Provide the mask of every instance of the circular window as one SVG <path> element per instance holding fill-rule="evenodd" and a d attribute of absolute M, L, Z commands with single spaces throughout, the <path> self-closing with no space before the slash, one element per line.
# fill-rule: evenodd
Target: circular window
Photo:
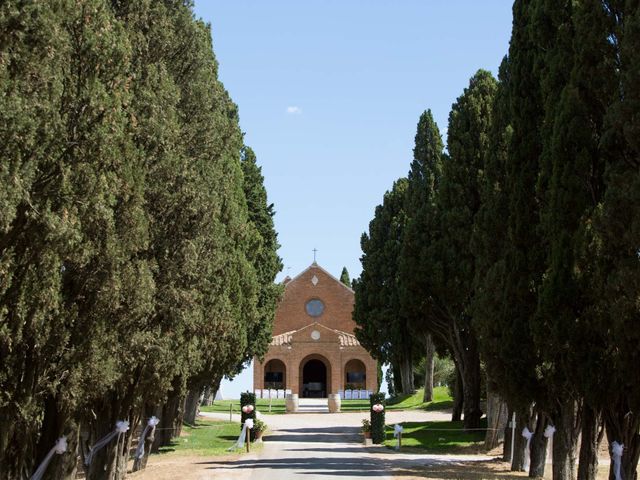
<path fill-rule="evenodd" d="M 305 307 L 307 314 L 313 317 L 318 317 L 323 313 L 324 309 L 324 304 L 321 300 L 317 299 L 312 299 L 306 303 Z"/>
<path fill-rule="evenodd" d="M 320 332 L 316 330 L 313 330 L 311 333 L 311 338 L 316 341 L 320 339 Z"/>

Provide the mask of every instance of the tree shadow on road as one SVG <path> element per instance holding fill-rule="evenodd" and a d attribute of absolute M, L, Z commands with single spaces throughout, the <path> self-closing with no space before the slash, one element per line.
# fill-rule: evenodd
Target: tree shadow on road
<path fill-rule="evenodd" d="M 368 458 L 360 456 L 348 457 L 329 458 L 321 457 L 285 457 L 276 459 L 240 460 L 224 462 L 202 462 L 211 464 L 210 469 L 222 470 L 249 469 L 265 469 L 274 470 L 273 478 L 283 478 L 275 472 L 279 470 L 293 470 L 300 474 L 323 475 L 346 478 L 351 477 L 379 477 L 392 475 L 397 476 L 416 476 L 415 469 L 395 468 L 392 462 L 386 459 Z"/>
<path fill-rule="evenodd" d="M 290 442 L 313 443 L 317 442 L 326 443 L 361 443 L 360 429 L 357 427 L 327 427 L 325 428 L 307 428 L 281 429 L 269 434 L 264 437 L 264 442 Z"/>

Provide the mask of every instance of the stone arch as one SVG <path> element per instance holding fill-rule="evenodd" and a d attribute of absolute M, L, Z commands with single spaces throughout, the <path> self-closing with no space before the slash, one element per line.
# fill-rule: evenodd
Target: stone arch
<path fill-rule="evenodd" d="M 286 389 L 287 382 L 286 371 L 286 366 L 283 360 L 275 358 L 266 362 L 263 372 L 264 389 L 278 389 L 282 390 Z"/>
<path fill-rule="evenodd" d="M 299 392 L 301 397 L 327 397 L 331 392 L 331 364 L 327 358 L 319 354 L 310 354 L 302 359 L 299 365 Z"/>
<path fill-rule="evenodd" d="M 345 389 L 365 389 L 367 384 L 366 379 L 367 373 L 365 363 L 359 359 L 355 358 L 346 362 L 344 368 L 344 383 Z"/>

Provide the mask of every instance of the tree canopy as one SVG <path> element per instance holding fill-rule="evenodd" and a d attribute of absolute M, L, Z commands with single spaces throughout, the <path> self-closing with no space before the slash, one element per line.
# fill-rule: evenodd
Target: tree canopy
<path fill-rule="evenodd" d="M 159 410 L 168 436 L 179 431 L 181 406 L 188 388 L 213 382 L 217 376 L 235 374 L 251 357 L 263 355 L 268 344 L 275 307 L 281 289 L 272 282 L 281 267 L 273 218 L 254 153 L 244 147 L 236 107 L 218 79 L 209 26 L 194 18 L 191 4 L 180 2 L 106 2 L 102 0 L 64 1 L 15 6 L 11 2 L 0 5 L 0 135 L 3 160 L 0 166 L 0 338 L 0 416 L 6 426 L 0 434 L 0 476 L 7 479 L 28 477 L 59 436 L 66 434 L 72 454 L 58 457 L 47 470 L 48 478 L 73 478 L 77 455 L 113 429 L 116 420 L 128 419 L 132 424 L 124 442 L 128 446 L 137 425 Z M 112 445 L 97 452 L 86 472 L 88 478 L 121 478 L 127 457 Z"/>

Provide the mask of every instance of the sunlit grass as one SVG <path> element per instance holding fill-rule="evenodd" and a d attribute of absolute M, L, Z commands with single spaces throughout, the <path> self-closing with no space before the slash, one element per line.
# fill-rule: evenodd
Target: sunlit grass
<path fill-rule="evenodd" d="M 447 386 L 434 387 L 433 402 L 423 402 L 424 389 L 417 390 L 414 394 L 397 396 L 392 398 L 387 401 L 387 409 L 393 410 L 404 409 L 414 409 L 435 410 L 439 410 L 451 408 L 453 404 L 453 401 L 449 394 Z"/>
<path fill-rule="evenodd" d="M 453 403 L 448 391 L 447 387 L 434 387 L 434 401 L 425 403 L 422 401 L 423 397 L 423 389 L 419 389 L 413 395 L 404 395 L 392 398 L 387 401 L 387 409 L 392 410 L 417 409 L 432 410 L 437 410 L 451 408 Z M 256 408 L 263 414 L 281 414 L 286 413 L 285 399 L 256 399 Z M 240 401 L 236 399 L 230 400 L 217 400 L 212 405 L 201 407 L 201 411 L 208 412 L 229 413 L 231 408 L 231 412 L 235 414 L 240 414 Z M 343 400 L 341 402 L 341 411 L 345 412 L 362 411 L 368 411 L 370 407 L 370 403 L 368 399 L 358 400 Z"/>
<path fill-rule="evenodd" d="M 183 426 L 182 433 L 180 437 L 173 439 L 170 445 L 165 447 L 160 447 L 160 453 L 190 454 L 195 455 L 211 456 L 229 454 L 228 449 L 236 442 L 240 432 L 240 426 L 238 422 L 218 421 L 199 419 L 194 426 Z"/>
<path fill-rule="evenodd" d="M 462 421 L 444 421 L 410 422 L 401 423 L 404 429 L 402 436 L 402 448 L 419 449 L 424 453 L 433 452 L 441 453 L 446 452 L 454 453 L 474 448 L 481 449 L 484 441 L 486 424 L 485 418 L 481 421 L 482 429 L 469 432 L 464 431 Z M 396 440 L 393 436 L 393 426 L 387 426 L 386 431 L 387 438 L 384 444 L 391 447 L 396 445 Z"/>

